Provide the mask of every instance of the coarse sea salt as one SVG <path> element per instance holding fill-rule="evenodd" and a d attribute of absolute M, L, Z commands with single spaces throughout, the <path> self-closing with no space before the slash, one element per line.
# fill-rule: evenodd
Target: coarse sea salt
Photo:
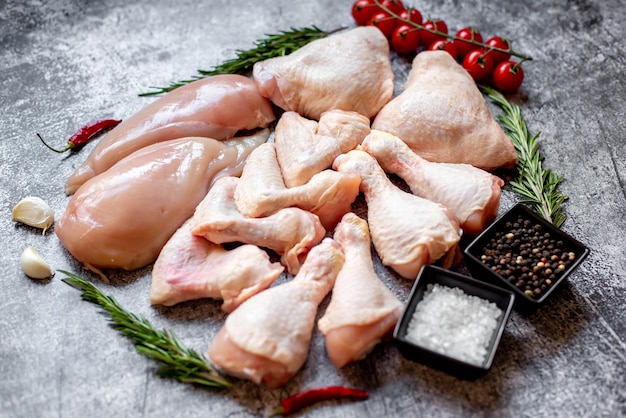
<path fill-rule="evenodd" d="M 466 294 L 459 288 L 453 288 L 437 284 L 429 284 L 423 298 L 417 305 L 407 329 L 406 339 L 422 347 L 467 363 L 480 366 L 484 363 L 488 352 L 488 347 L 503 312 L 496 304 L 476 296 Z"/>

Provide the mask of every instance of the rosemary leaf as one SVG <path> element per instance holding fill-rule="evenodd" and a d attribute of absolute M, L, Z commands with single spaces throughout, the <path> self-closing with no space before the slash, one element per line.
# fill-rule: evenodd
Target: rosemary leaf
<path fill-rule="evenodd" d="M 128 337 L 133 343 L 139 353 L 156 361 L 161 367 L 156 371 L 159 376 L 197 385 L 206 388 L 231 388 L 232 384 L 226 379 L 202 356 L 192 349 L 185 347 L 174 334 L 166 330 L 162 331 L 155 329 L 148 320 L 127 311 L 111 296 L 104 295 L 95 285 L 79 276 L 63 270 L 58 271 L 69 277 L 61 280 L 67 284 L 82 291 L 82 298 L 87 301 L 100 306 L 109 316 L 110 326 Z"/>
<path fill-rule="evenodd" d="M 316 26 L 300 28 L 292 28 L 288 31 L 283 31 L 276 34 L 268 34 L 265 38 L 255 41 L 255 47 L 248 50 L 237 50 L 235 58 L 226 61 L 210 70 L 197 70 L 197 75 L 193 76 L 189 79 L 172 83 L 166 87 L 162 87 L 150 86 L 154 91 L 139 94 L 139 96 L 150 96 L 157 95 L 169 92 L 177 88 L 206 77 L 222 74 L 245 74 L 251 72 L 254 64 L 261 61 L 279 56 L 287 55 L 307 44 L 315 40 L 323 38 L 331 34 L 344 29 L 343 27 L 328 32 L 320 29 Z"/>
<path fill-rule="evenodd" d="M 480 86 L 481 91 L 489 97 L 491 101 L 505 113 L 496 117 L 513 143 L 519 157 L 517 166 L 518 178 L 510 183 L 512 190 L 522 196 L 522 202 L 528 204 L 535 209 L 538 214 L 559 228 L 566 219 L 562 206 L 568 197 L 562 194 L 558 188 L 564 177 L 555 173 L 549 169 L 544 169 L 542 165 L 543 159 L 540 154 L 538 134 L 530 136 L 519 107 L 511 103 L 497 90 L 484 86 Z"/>

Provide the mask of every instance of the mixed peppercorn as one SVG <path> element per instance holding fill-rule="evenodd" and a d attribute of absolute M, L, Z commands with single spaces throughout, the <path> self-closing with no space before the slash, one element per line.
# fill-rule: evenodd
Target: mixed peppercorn
<path fill-rule="evenodd" d="M 540 225 L 519 216 L 514 220 L 506 222 L 504 230 L 496 232 L 484 247 L 480 257 L 481 261 L 529 297 L 538 299 L 548 291 L 568 267 L 576 258 L 576 254 L 568 249 L 562 240 L 554 238 L 551 233 Z"/>

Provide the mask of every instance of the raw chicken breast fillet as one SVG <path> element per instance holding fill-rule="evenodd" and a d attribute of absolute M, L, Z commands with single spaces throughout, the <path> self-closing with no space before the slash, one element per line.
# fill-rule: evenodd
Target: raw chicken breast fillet
<path fill-rule="evenodd" d="M 312 249 L 300 271 L 292 280 L 270 288 L 250 298 L 229 315 L 208 350 L 208 355 L 212 363 L 227 374 L 251 380 L 256 383 L 263 383 L 272 388 L 281 386 L 294 376 L 304 364 L 308 356 L 318 306 L 331 289 L 344 262 L 344 256 L 338 243 L 326 237 L 320 244 Z"/>
<path fill-rule="evenodd" d="M 397 136 L 407 143 L 411 149 L 423 158 L 432 162 L 466 163 L 489 171 L 498 168 L 513 168 L 517 162 L 518 156 L 513 144 L 492 115 L 483 96 L 469 74 L 446 51 L 423 51 L 416 56 L 402 93 L 387 104 L 376 117 L 372 125 L 372 129 L 385 131 Z"/>
<path fill-rule="evenodd" d="M 223 175 L 238 175 L 250 151 L 269 138 L 269 130 L 265 129 L 259 133 L 243 139 L 236 139 L 237 146 L 207 138 L 186 138 L 162 142 L 144 148 L 123 159 L 108 170 L 84 183 L 72 197 L 65 211 L 56 223 L 55 232 L 64 246 L 76 259 L 95 271 L 104 268 L 119 268 L 130 270 L 142 267 L 154 261 L 165 244 L 173 234 L 193 213 L 196 207 L 206 195 L 213 181 Z"/>
<path fill-rule="evenodd" d="M 504 184 L 503 180 L 485 171 L 468 164 L 436 163 L 430 162 L 422 158 L 415 153 L 399 138 L 391 134 L 373 129 L 362 143 L 361 148 L 376 158 L 378 162 L 386 172 L 395 174 L 402 178 L 408 185 L 413 193 L 421 197 L 443 204 L 455 214 L 459 221 L 464 233 L 473 236 L 479 233 L 492 222 L 498 212 L 501 193 L 501 188 Z"/>
<path fill-rule="evenodd" d="M 355 112 L 332 110 L 322 114 L 319 123 L 302 117 L 295 112 L 285 112 L 278 121 L 275 131 L 274 140 L 277 158 L 285 185 L 289 188 L 305 184 L 316 174 L 330 167 L 336 156 L 353 149 L 362 142 L 365 137 L 370 131 L 370 120 L 366 117 Z"/>
<path fill-rule="evenodd" d="M 212 242 L 217 243 L 239 242 L 256 245 L 274 250 L 281 255 L 281 261 L 290 273 L 295 274 L 299 271 L 302 260 L 306 257 L 308 251 L 322 240 L 326 232 L 316 215 L 298 208 L 285 208 L 267 217 L 257 218 L 247 218 L 237 211 L 234 200 L 234 193 L 240 179 L 236 177 L 224 177 L 216 181 L 207 195 L 197 207 L 191 221 L 191 230 L 194 235 L 202 236 Z"/>
<path fill-rule="evenodd" d="M 257 246 L 251 245 L 244 245 L 228 250 L 201 237 L 191 234 L 190 220 L 180 227 L 162 249 L 153 267 L 150 294 L 151 305 L 160 305 L 171 306 L 181 302 L 203 298 L 223 299 L 222 309 L 228 314 L 251 296 L 269 287 L 285 269 L 280 264 L 270 262 L 268 254 Z"/>
<path fill-rule="evenodd" d="M 171 91 L 121 123 L 109 132 L 97 145 L 85 161 L 71 176 L 67 181 L 65 190 L 68 195 L 73 193 L 88 179 L 105 171 L 122 158 L 141 148 L 158 142 L 186 137 L 205 137 L 220 140 L 231 138 L 239 131 L 267 127 L 275 118 L 271 105 L 267 99 L 261 97 L 254 83 L 250 78 L 239 75 L 218 75 L 196 81 Z"/>
<path fill-rule="evenodd" d="M 235 201 L 237 208 L 245 217 L 261 217 L 268 216 L 284 208 L 297 207 L 311 212 L 317 215 L 326 230 L 331 230 L 339 221 L 343 215 L 351 210 L 351 206 L 359 193 L 360 178 L 357 174 L 347 173 L 341 173 L 328 169 L 314 175 L 306 184 L 290 188 L 286 187 L 276 156 L 275 143 L 265 143 L 252 152 L 246 163 L 235 193 Z"/>
<path fill-rule="evenodd" d="M 255 64 L 253 68 L 253 77 L 262 95 L 284 110 L 296 112 L 305 117 L 319 120 L 323 112 L 334 109 L 355 111 L 371 119 L 391 99 L 393 92 L 393 74 L 390 61 L 388 41 L 379 29 L 372 27 L 358 27 L 347 31 L 314 41 L 288 55 L 269 59 Z"/>
<path fill-rule="evenodd" d="M 340 172 L 358 173 L 361 178 L 361 190 L 364 194 L 367 204 L 367 219 L 374 246 L 383 264 L 390 267 L 403 277 L 414 280 L 422 266 L 444 258 L 444 267 L 448 267 L 453 261 L 449 258 L 457 254 L 460 237 L 458 220 L 449 210 L 442 205 L 403 191 L 393 184 L 374 158 L 362 150 L 354 150 L 336 157 L 333 167 Z"/>
<path fill-rule="evenodd" d="M 335 229 L 334 238 L 341 246 L 345 256 L 345 262 L 335 281 L 330 302 L 323 316 L 318 322 L 318 327 L 325 338 L 327 354 L 336 367 L 342 367 L 350 362 L 364 358 L 380 341 L 392 331 L 400 316 L 403 305 L 381 281 L 375 272 L 372 259 L 370 237 L 367 222 L 353 213 L 347 213 Z"/>

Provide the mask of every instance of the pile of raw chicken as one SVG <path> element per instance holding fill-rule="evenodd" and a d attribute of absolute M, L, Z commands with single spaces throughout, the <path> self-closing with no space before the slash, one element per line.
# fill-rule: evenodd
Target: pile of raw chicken
<path fill-rule="evenodd" d="M 444 50 L 418 53 L 402 93 L 394 98 L 388 41 L 376 27 L 359 27 L 311 43 L 290 55 L 256 63 L 252 77 L 223 75 L 197 80 L 162 97 L 109 132 L 67 182 L 65 191 L 73 196 L 54 230 L 72 256 L 96 273 L 106 269 L 136 269 L 153 263 L 150 303 L 169 306 L 197 298 L 223 299 L 222 309 L 230 314 L 208 349 L 210 360 L 225 373 L 275 387 L 285 384 L 305 364 L 320 302 L 330 293 L 330 302 L 316 326 L 325 338 L 327 355 L 338 368 L 364 357 L 396 324 L 403 305 L 378 278 L 373 267 L 371 243 L 383 264 L 403 278 L 414 279 L 423 265 L 436 262 L 448 267 L 460 261 L 458 245 L 461 234 L 475 235 L 496 217 L 503 181 L 488 171 L 515 166 L 518 154 L 494 118 L 471 77 Z M 352 205 L 361 192 L 368 208 L 365 220 L 352 212 Z M 404 180 L 411 191 L 404 191 L 389 179 L 391 173 Z M 282 273 L 289 279 L 271 286 Z"/>

